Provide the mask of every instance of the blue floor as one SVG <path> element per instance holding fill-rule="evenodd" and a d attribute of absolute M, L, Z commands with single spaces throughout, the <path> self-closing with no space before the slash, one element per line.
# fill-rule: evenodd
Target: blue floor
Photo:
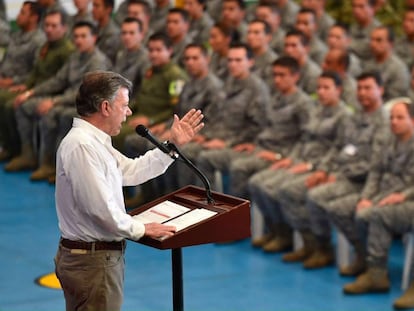
<path fill-rule="evenodd" d="M 183 249 L 184 277 L 184 309 L 188 311 L 268 311 L 272 310 L 299 311 L 351 311 L 372 310 L 379 311 L 392 310 L 392 301 L 402 293 L 400 288 L 403 260 L 402 244 L 396 241 L 393 246 L 390 259 L 392 286 L 390 293 L 365 295 L 352 297 L 343 295 L 341 289 L 343 284 L 353 279 L 340 277 L 334 267 L 313 271 L 304 271 L 299 264 L 281 264 L 280 255 L 269 255 L 251 247 L 248 239 L 237 243 L 218 245 L 204 245 Z M 54 205 L 54 187 L 43 183 L 31 183 L 28 179 L 29 173 L 6 174 L 0 165 L 0 281 L 0 311 L 57 311 L 64 310 L 63 293 L 59 290 L 42 287 L 34 283 L 37 277 L 52 272 L 54 268 L 53 260 L 59 236 Z M 126 270 L 124 311 L 157 311 L 172 310 L 171 273 L 171 252 L 154 249 L 129 241 L 126 259 L 127 266 Z"/>

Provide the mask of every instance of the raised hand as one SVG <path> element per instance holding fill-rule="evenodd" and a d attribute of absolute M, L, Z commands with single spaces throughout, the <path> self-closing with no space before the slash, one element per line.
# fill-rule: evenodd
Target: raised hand
<path fill-rule="evenodd" d="M 174 121 L 171 128 L 170 135 L 170 141 L 175 144 L 179 146 L 187 143 L 192 140 L 195 135 L 202 129 L 205 124 L 201 121 L 204 117 L 200 110 L 191 109 L 190 111 L 186 113 L 181 120 L 177 115 L 174 115 Z"/>

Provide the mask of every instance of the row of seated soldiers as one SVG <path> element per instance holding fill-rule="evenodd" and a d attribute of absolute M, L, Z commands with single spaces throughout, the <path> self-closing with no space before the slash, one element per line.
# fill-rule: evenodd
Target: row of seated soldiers
<path fill-rule="evenodd" d="M 160 96 L 141 87 L 141 83 L 152 76 L 151 57 L 146 49 L 152 29 L 151 25 L 152 3 L 139 0 L 130 0 L 122 3 L 115 16 L 119 16 L 125 6 L 129 19 L 121 24 L 121 34 L 115 30 L 116 24 L 112 18 L 113 2 L 97 0 L 93 3 L 92 16 L 99 29 L 90 28 L 95 39 L 95 46 L 86 48 L 104 55 L 94 61 L 88 57 L 77 59 L 82 53 L 82 39 L 70 34 L 77 48 L 72 47 L 67 35 L 70 22 L 60 12 L 58 1 L 45 11 L 48 20 L 53 18 L 60 27 L 57 31 L 52 22 L 45 23 L 40 2 L 24 2 L 17 20 L 20 30 L 13 35 L 0 69 L 0 86 L 3 90 L 1 102 L 4 117 L 2 140 L 3 149 L 0 158 L 8 159 L 19 154 L 34 154 L 29 142 L 32 141 L 33 123 L 37 123 L 38 117 L 48 114 L 52 120 L 44 123 L 45 132 L 53 132 L 53 136 L 61 137 L 67 131 L 58 129 L 56 120 L 63 114 L 69 120 L 75 109 L 62 109 L 67 104 L 71 105 L 83 72 L 99 69 L 111 69 L 124 75 L 134 82 L 135 90 L 142 94 L 149 93 L 151 98 L 146 97 L 134 101 L 133 105 L 146 109 L 144 125 L 161 123 L 170 118 L 185 79 L 185 73 L 177 67 L 167 90 Z M 227 53 L 234 37 L 246 42 L 253 53 L 251 71 L 264 81 L 270 92 L 274 92 L 271 64 L 281 55 L 291 56 L 299 62 L 301 75 L 298 84 L 307 94 L 315 94 L 317 77 L 324 70 L 332 70 L 339 73 L 343 81 L 342 99 L 352 110 L 356 99 L 356 83 L 354 78 L 363 71 L 380 70 L 384 84 L 383 98 L 387 100 L 400 96 L 412 96 L 409 80 L 409 65 L 413 54 L 411 48 L 401 43 L 400 53 L 393 53 L 394 39 L 392 29 L 378 25 L 374 17 L 375 8 L 373 3 L 363 0 L 353 2 L 355 20 L 361 22 L 352 25 L 350 30 L 344 25 L 332 23 L 332 19 L 324 11 L 324 1 L 318 1 L 319 7 L 311 1 L 302 1 L 302 9 L 293 2 L 286 2 L 283 13 L 281 8 L 266 1 L 261 1 L 253 7 L 255 16 L 248 24 L 244 18 L 245 8 L 242 1 L 226 0 L 221 3 L 221 15 L 226 23 L 215 24 L 205 31 L 195 31 L 197 27 L 190 27 L 190 1 L 185 3 L 186 10 L 175 8 L 167 10 L 166 34 L 171 43 L 171 60 L 183 68 L 184 62 L 183 50 L 191 42 L 202 44 L 208 41 L 212 51 L 210 55 L 210 70 L 223 82 L 229 77 Z M 56 137 L 46 138 L 48 134 L 44 134 L 40 141 L 41 155 L 40 162 L 50 163 L 53 159 Z M 407 44 L 409 44 L 409 31 L 414 28 L 414 10 L 407 8 L 404 17 Z M 79 11 L 71 20 L 89 20 L 81 5 L 77 2 Z M 75 48 L 79 53 L 72 56 L 72 66 L 68 61 L 60 72 L 59 79 L 54 78 Z M 228 27 L 229 20 L 242 20 L 241 27 Z M 9 166 L 7 170 L 20 170 L 20 161 Z M 369 18 L 364 24 L 371 26 L 361 30 L 362 18 Z M 271 22 L 279 21 L 276 32 Z M 292 25 L 296 27 L 291 30 L 283 30 Z M 234 36 L 234 28 L 238 30 L 238 36 Z M 353 28 L 359 29 L 360 33 L 355 34 Z M 291 16 L 288 22 L 281 19 Z M 139 18 L 134 23 L 133 16 Z M 326 36 L 326 46 L 322 41 Z M 50 110 L 59 112 L 49 114 Z M 367 35 L 369 29 L 373 30 Z"/>
<path fill-rule="evenodd" d="M 191 108 L 203 109 L 206 128 L 184 151 L 212 180 L 216 170 L 229 173 L 230 193 L 251 199 L 260 209 L 265 217 L 267 230 L 263 238 L 252 242 L 270 251 L 281 251 L 291 247 L 291 229 L 301 232 L 305 244 L 301 251 L 284 254 L 285 261 L 303 261 L 305 268 L 317 268 L 333 262 L 329 223 L 333 222 L 344 233 L 355 248 L 357 254 L 355 263 L 340 270 L 343 275 L 360 275 L 355 283 L 343 288 L 347 292 L 386 291 L 390 286 L 386 270 L 386 259 L 392 233 L 411 231 L 411 162 L 412 109 L 408 98 L 398 98 L 388 113 L 384 114 L 383 102 L 397 97 L 410 95 L 408 60 L 393 76 L 390 70 L 396 68 L 398 61 L 383 67 L 379 63 L 396 58 L 392 48 L 393 37 L 387 27 L 377 26 L 370 32 L 368 46 L 372 60 L 380 62 L 370 67 L 351 47 L 352 40 L 347 27 L 335 24 L 328 29 L 327 41 L 331 44 L 320 63 L 311 57 L 310 41 L 301 27 L 303 16 L 317 16 L 307 8 L 299 9 L 295 22 L 296 28 L 285 32 L 281 51 L 271 48 L 271 27 L 259 15 L 260 9 L 275 9 L 266 3 L 259 3 L 256 8 L 256 18 L 247 23 L 247 34 L 237 36 L 246 43 L 232 43 L 233 33 L 228 26 L 218 23 L 211 27 L 208 40 L 214 53 L 210 54 L 202 43 L 187 43 L 178 59 L 174 60 L 174 42 L 169 25 L 183 16 L 183 10 L 168 10 L 167 34 L 153 33 L 145 39 L 142 20 L 131 17 L 121 23 L 121 43 L 113 61 L 106 53 L 110 50 L 96 47 L 101 40 L 94 24 L 87 21 L 75 22 L 69 35 L 64 15 L 60 10 L 48 10 L 41 22 L 44 32 L 40 30 L 35 2 L 25 2 L 17 19 L 22 32 L 11 39 L 0 69 L 2 86 L 1 115 L 2 158 L 8 161 L 5 170 L 36 169 L 31 176 L 32 180 L 54 179 L 54 153 L 60 139 L 70 127 L 77 110 L 72 104 L 84 72 L 96 70 L 114 70 L 134 81 L 136 90 L 131 104 L 135 114 L 127 120 L 120 136 L 112 140 L 118 149 L 132 157 L 141 155 L 152 146 L 132 132 L 138 124 L 145 124 L 161 139 L 167 135 L 172 113 L 181 114 Z M 17 54 L 23 51 L 17 41 L 25 37 L 23 28 L 46 37 L 39 45 L 32 70 L 24 71 L 30 75 L 19 81 L 19 75 L 3 75 L 9 68 L 25 64 Z M 165 191 L 191 183 L 197 183 L 189 171 L 178 162 L 166 178 L 155 181 Z M 397 307 L 412 306 L 413 288 L 395 302 Z M 259 46 L 277 55 L 260 67 Z M 149 184 L 142 186 L 142 195 L 149 196 L 154 192 Z M 34 127 L 40 128 L 40 137 L 33 137 Z M 411 9 L 407 9 L 404 20 L 410 20 Z M 223 1 L 223 11 L 227 4 L 239 1 Z M 128 77 L 128 70 L 135 66 L 136 70 Z M 359 63 L 354 73 L 350 70 L 355 63 Z M 332 45 L 339 40 L 343 47 Z"/>

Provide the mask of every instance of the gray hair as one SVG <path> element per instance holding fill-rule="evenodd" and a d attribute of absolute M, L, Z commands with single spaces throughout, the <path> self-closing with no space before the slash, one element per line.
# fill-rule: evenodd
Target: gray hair
<path fill-rule="evenodd" d="M 94 71 L 85 74 L 81 85 L 80 85 L 78 93 L 76 97 L 76 106 L 78 114 L 85 117 L 89 116 L 99 111 L 102 103 L 105 100 L 112 104 L 116 96 L 119 89 L 124 88 L 128 89 L 129 93 L 131 93 L 132 87 L 132 83 L 127 79 L 117 73 L 108 71 Z"/>

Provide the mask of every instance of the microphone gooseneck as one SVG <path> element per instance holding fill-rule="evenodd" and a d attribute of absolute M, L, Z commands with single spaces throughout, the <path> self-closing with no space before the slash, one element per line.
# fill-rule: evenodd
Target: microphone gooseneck
<path fill-rule="evenodd" d="M 206 176 L 200 171 L 198 167 L 193 164 L 173 143 L 168 142 L 162 143 L 156 138 L 152 135 L 148 128 L 141 124 L 135 128 L 137 134 L 145 138 L 155 145 L 159 149 L 170 156 L 173 160 L 179 160 L 193 170 L 203 183 L 205 188 L 207 201 L 210 204 L 214 204 L 214 199 L 212 198 L 211 187 L 210 183 Z"/>

